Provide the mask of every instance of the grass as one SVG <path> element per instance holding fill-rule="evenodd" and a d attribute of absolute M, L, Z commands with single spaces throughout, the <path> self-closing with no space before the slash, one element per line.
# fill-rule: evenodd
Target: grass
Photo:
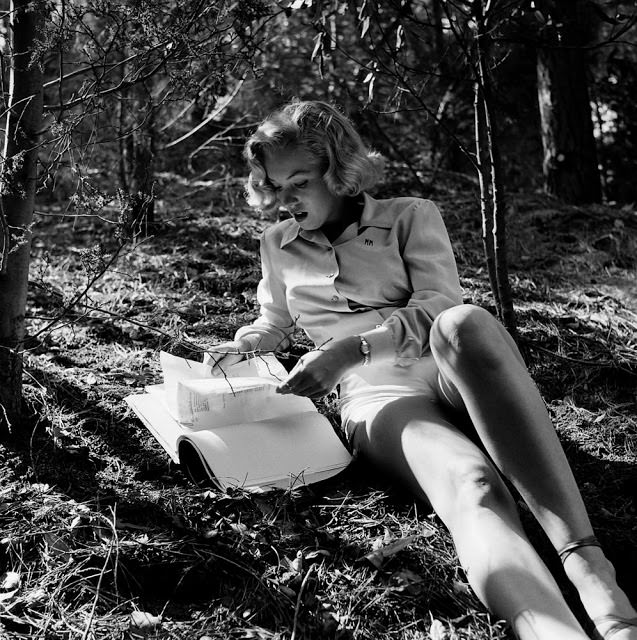
<path fill-rule="evenodd" d="M 236 184 L 187 194 L 187 186 L 166 178 L 158 205 L 159 221 L 151 236 L 126 249 L 92 288 L 84 306 L 76 307 L 51 329 L 38 334 L 117 249 L 112 226 L 95 218 L 61 217 L 52 205 L 43 207 L 37 225 L 29 309 L 30 348 L 26 358 L 25 395 L 32 414 L 28 425 L 0 448 L 0 637 L 68 639 L 154 638 L 195 640 L 206 638 L 433 640 L 512 638 L 510 630 L 482 607 L 469 588 L 445 528 L 426 508 L 358 462 L 335 480 L 305 488 L 264 494 L 202 490 L 191 485 L 122 402 L 124 397 L 157 380 L 159 349 L 192 356 L 189 343 L 203 346 L 232 337 L 235 327 L 254 318 L 258 263 L 258 233 L 270 221 L 245 210 Z M 633 600 L 637 600 L 637 565 L 635 504 L 637 329 L 634 210 L 603 207 L 571 208 L 534 194 L 518 194 L 509 214 L 511 273 L 524 355 L 545 397 L 579 481 L 596 529 Z M 430 195 L 441 204 L 454 244 L 468 301 L 490 308 L 490 297 L 482 260 L 476 197 L 449 184 Z M 530 534 L 562 581 L 559 567 L 538 527 L 521 507 Z M 333 418 L 333 407 L 323 402 L 320 407 Z"/>

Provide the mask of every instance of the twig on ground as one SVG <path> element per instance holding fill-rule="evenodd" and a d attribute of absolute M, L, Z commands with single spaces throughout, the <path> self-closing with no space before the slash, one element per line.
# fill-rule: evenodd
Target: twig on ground
<path fill-rule="evenodd" d="M 301 601 L 305 588 L 310 577 L 314 570 L 314 565 L 311 565 L 304 577 L 300 586 L 296 601 L 293 623 L 293 628 L 291 638 L 290 640 L 295 640 L 296 636 L 296 632 L 298 627 L 298 619 L 300 611 L 301 605 Z"/>

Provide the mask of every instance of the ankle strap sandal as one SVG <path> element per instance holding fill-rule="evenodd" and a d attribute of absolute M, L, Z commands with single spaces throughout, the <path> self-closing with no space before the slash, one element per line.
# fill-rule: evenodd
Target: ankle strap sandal
<path fill-rule="evenodd" d="M 598 640 L 608 640 L 613 635 L 619 631 L 628 627 L 637 627 L 637 617 L 629 618 L 613 614 L 608 614 L 594 618 L 592 621 L 595 628 L 596 636 Z M 593 535 L 572 542 L 566 545 L 557 552 L 563 564 L 572 552 L 582 547 L 591 546 L 601 547 L 600 541 Z M 610 625 L 603 634 L 598 631 L 598 627 L 606 623 L 610 623 Z"/>
<path fill-rule="evenodd" d="M 609 638 L 617 632 L 628 627 L 637 627 L 637 617 L 628 618 L 612 614 L 608 614 L 594 618 L 593 623 L 595 627 L 597 637 L 601 640 L 609 640 Z M 604 633 L 599 632 L 597 628 L 604 623 L 611 623 Z"/>
<path fill-rule="evenodd" d="M 570 554 L 577 549 L 588 546 L 595 546 L 601 548 L 601 544 L 594 535 L 590 535 L 567 544 L 561 549 L 557 551 L 563 565 Z"/>

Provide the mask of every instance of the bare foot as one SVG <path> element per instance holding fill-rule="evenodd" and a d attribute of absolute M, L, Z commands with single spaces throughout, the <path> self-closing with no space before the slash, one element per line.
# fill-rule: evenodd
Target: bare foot
<path fill-rule="evenodd" d="M 615 570 L 611 563 L 605 557 L 602 550 L 596 547 L 583 547 L 572 552 L 566 559 L 564 563 L 565 572 L 577 590 L 586 612 L 593 621 L 599 620 L 596 629 L 603 640 L 633 640 L 637 640 L 637 612 L 633 607 L 622 589 L 617 585 Z M 621 625 L 611 620 L 604 620 L 603 617 L 611 615 L 632 620 L 633 624 Z"/>

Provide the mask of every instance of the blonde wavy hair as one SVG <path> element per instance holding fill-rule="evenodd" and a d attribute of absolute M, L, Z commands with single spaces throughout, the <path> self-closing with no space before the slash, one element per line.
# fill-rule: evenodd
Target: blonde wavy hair
<path fill-rule="evenodd" d="M 279 206 L 277 194 L 269 182 L 264 165 L 265 153 L 292 145 L 302 147 L 318 159 L 324 172 L 323 177 L 328 188 L 334 195 L 355 196 L 377 184 L 382 178 L 384 161 L 381 155 L 367 148 L 350 121 L 334 107 L 322 101 L 292 101 L 270 115 L 261 123 L 245 144 L 244 155 L 250 170 L 246 188 L 246 198 L 249 205 L 267 212 L 275 211 Z"/>

